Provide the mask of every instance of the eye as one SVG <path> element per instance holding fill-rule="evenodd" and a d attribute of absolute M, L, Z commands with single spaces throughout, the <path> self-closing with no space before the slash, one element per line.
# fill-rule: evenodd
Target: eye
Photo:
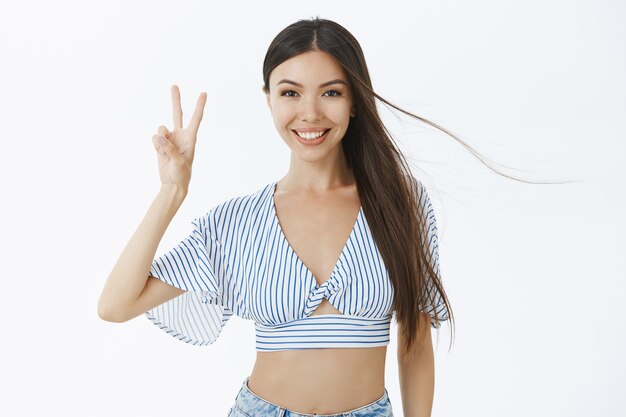
<path fill-rule="evenodd" d="M 337 94 L 332 96 L 332 97 L 336 97 L 341 95 L 341 93 L 335 90 L 330 90 L 325 93 L 325 94 L 333 92 Z"/>
<path fill-rule="evenodd" d="M 281 93 L 281 96 L 292 97 L 296 97 L 293 95 L 288 94 L 290 93 L 299 94 L 293 90 L 286 90 Z M 336 94 L 330 95 L 330 97 L 336 97 L 341 96 L 341 93 L 339 91 L 335 90 L 329 90 L 323 94 L 334 93 Z"/>

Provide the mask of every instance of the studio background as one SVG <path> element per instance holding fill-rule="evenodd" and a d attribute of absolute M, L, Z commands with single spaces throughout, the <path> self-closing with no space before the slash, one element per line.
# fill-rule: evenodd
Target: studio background
<path fill-rule="evenodd" d="M 127 416 L 225 415 L 255 360 L 253 323 L 233 316 L 214 345 L 194 347 L 163 333 L 143 315 L 121 325 L 100 320 L 96 305 L 108 274 L 156 195 L 160 186 L 152 137 L 161 123 L 172 129 L 171 84 L 179 84 L 186 127 L 201 91 L 209 94 L 198 136 L 190 191 L 160 244 L 156 256 L 171 248 L 191 230 L 191 220 L 225 199 L 253 192 L 287 172 L 290 152 L 276 131 L 262 93 L 261 63 L 271 40 L 285 25 L 314 16 L 336 20 L 355 35 L 364 50 L 375 90 L 387 100 L 447 128 L 492 160 L 503 173 L 533 181 L 575 181 L 564 185 L 529 185 L 495 174 L 447 134 L 379 105 L 382 116 L 428 189 L 437 215 L 442 278 L 456 317 L 456 340 L 449 353 L 449 321 L 434 338 L 436 370 L 433 416 L 624 416 L 626 407 L 622 399 L 625 383 L 626 315 L 620 306 L 626 289 L 624 252 L 626 68 L 626 5 L 619 1 L 484 1 L 292 2 L 109 1 L 3 2 L 0 8 L 2 159 L 2 295 L 1 415 Z M 396 416 L 403 416 L 396 360 L 396 320 L 392 324 L 385 381 Z"/>

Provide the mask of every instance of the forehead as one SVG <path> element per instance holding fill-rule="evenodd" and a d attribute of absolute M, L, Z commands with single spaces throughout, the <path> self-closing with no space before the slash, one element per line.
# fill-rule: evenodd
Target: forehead
<path fill-rule="evenodd" d="M 276 82 L 281 79 L 286 78 L 304 84 L 310 84 L 316 86 L 321 83 L 329 80 L 339 78 L 348 82 L 346 75 L 343 69 L 331 55 L 325 52 L 319 51 L 309 51 L 295 56 L 283 62 L 275 68 L 270 75 L 270 83 L 273 88 Z"/>

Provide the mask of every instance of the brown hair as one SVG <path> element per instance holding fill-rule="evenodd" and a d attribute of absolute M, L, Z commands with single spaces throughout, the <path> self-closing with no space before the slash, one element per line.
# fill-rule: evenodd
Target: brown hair
<path fill-rule="evenodd" d="M 453 338 L 454 317 L 450 303 L 441 282 L 435 258 L 428 243 L 436 236 L 436 228 L 428 197 L 424 187 L 413 177 L 405 159 L 381 120 L 375 104 L 375 98 L 450 135 L 476 154 L 466 143 L 436 124 L 393 105 L 374 92 L 362 49 L 352 34 L 336 22 L 316 17 L 309 20 L 300 20 L 284 28 L 272 41 L 267 51 L 263 64 L 264 93 L 269 93 L 269 78 L 273 69 L 288 59 L 307 51 L 323 51 L 334 57 L 347 74 L 353 94 L 356 116 L 350 119 L 349 126 L 342 141 L 343 150 L 355 177 L 362 208 L 394 288 L 393 310 L 398 324 L 406 336 L 404 350 L 409 357 L 414 353 L 414 346 L 424 335 L 430 324 L 427 316 L 419 313 L 428 310 L 433 312 L 433 327 L 439 327 L 439 317 L 435 312 L 442 311 L 443 305 L 451 322 L 451 342 Z"/>

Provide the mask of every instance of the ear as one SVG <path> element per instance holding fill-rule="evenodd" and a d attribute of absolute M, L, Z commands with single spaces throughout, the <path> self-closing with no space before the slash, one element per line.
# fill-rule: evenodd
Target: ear
<path fill-rule="evenodd" d="M 350 116 L 353 117 L 357 116 L 356 115 L 356 107 L 353 107 L 351 110 Z"/>
<path fill-rule="evenodd" d="M 266 101 L 267 107 L 271 109 L 270 98 L 269 94 L 265 92 L 263 86 L 261 88 L 262 93 L 265 94 Z"/>

